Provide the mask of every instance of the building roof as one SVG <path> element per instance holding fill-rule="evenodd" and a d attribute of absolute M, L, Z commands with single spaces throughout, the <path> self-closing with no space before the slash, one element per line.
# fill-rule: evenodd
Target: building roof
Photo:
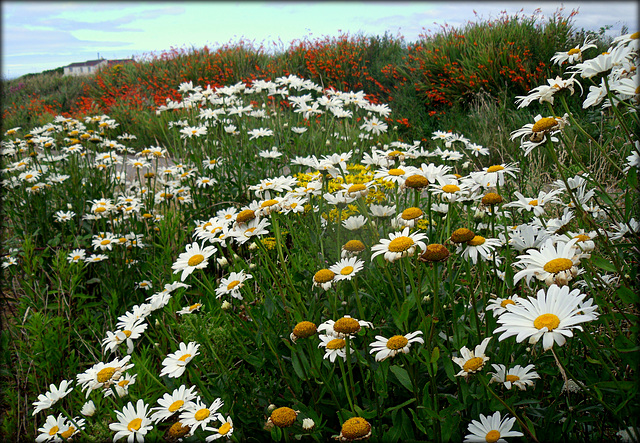
<path fill-rule="evenodd" d="M 96 66 L 105 62 L 110 66 L 112 66 L 115 64 L 121 64 L 135 62 L 132 58 L 130 59 L 121 59 L 109 60 L 103 59 L 91 60 L 83 62 L 78 62 L 67 65 L 65 68 L 86 67 Z"/>

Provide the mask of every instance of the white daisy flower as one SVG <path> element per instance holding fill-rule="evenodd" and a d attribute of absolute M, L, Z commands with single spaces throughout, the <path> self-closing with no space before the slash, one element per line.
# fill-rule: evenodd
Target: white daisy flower
<path fill-rule="evenodd" d="M 565 285 L 578 274 L 578 268 L 575 266 L 579 263 L 581 256 L 580 251 L 575 245 L 578 240 L 574 238 L 567 242 L 555 242 L 553 238 L 548 238 L 539 250 L 531 249 L 525 254 L 518 256 L 519 261 L 514 264 L 519 267 L 526 266 L 526 267 L 514 275 L 514 284 L 525 277 L 527 284 L 534 276 L 539 280 L 543 281 L 548 285 L 556 284 Z"/>
<path fill-rule="evenodd" d="M 152 414 L 150 418 L 156 423 L 160 422 L 171 417 L 176 413 L 181 412 L 194 405 L 193 400 L 195 400 L 197 396 L 196 392 L 196 386 L 191 386 L 188 390 L 184 384 L 170 393 L 165 393 L 163 397 L 158 399 L 157 402 L 159 406 L 151 409 Z"/>
<path fill-rule="evenodd" d="M 345 316 L 336 321 L 330 319 L 320 324 L 317 328 L 317 332 L 325 331 L 327 335 L 340 338 L 351 337 L 356 334 L 364 327 L 372 328 L 373 324 L 370 322 L 353 318 L 346 314 Z"/>
<path fill-rule="evenodd" d="M 424 217 L 424 212 L 420 208 L 416 207 L 411 207 L 404 210 L 401 214 L 397 216 L 396 220 L 399 225 L 405 227 L 413 228 L 417 222 Z"/>
<path fill-rule="evenodd" d="M 313 279 L 313 286 L 317 287 L 321 287 L 322 289 L 327 290 L 331 287 L 335 279 L 336 274 L 329 269 L 321 269 L 314 274 Z"/>
<path fill-rule="evenodd" d="M 199 355 L 198 349 L 200 345 L 195 342 L 190 342 L 186 344 L 182 341 L 179 345 L 179 349 L 174 353 L 168 355 L 162 362 L 163 368 L 160 374 L 161 377 L 165 375 L 171 378 L 176 378 L 181 376 L 184 372 L 188 363 L 197 355 Z"/>
<path fill-rule="evenodd" d="M 171 266 L 174 271 L 174 274 L 182 271 L 181 277 L 181 281 L 185 280 L 187 276 L 191 274 L 196 269 L 200 269 L 205 268 L 208 264 L 208 258 L 216 252 L 217 252 L 217 248 L 213 246 L 202 247 L 196 242 L 186 246 L 186 252 L 180 254 L 177 261 Z"/>
<path fill-rule="evenodd" d="M 598 307 L 590 305 L 588 310 L 581 311 L 586 294 L 581 294 L 579 289 L 570 290 L 568 286 L 551 285 L 547 290 L 541 289 L 537 294 L 536 298 L 519 299 L 519 304 L 507 306 L 508 312 L 501 315 L 497 320 L 501 326 L 494 330 L 494 334 L 502 333 L 499 338 L 499 342 L 515 334 L 518 344 L 528 338 L 530 344 L 536 344 L 542 337 L 544 350 L 550 349 L 555 342 L 558 346 L 564 345 L 567 337 L 573 337 L 572 329 L 582 329 L 579 323 L 595 320 L 594 310 Z"/>
<path fill-rule="evenodd" d="M 245 274 L 243 269 L 239 273 L 233 272 L 227 277 L 221 279 L 220 284 L 216 290 L 216 299 L 228 294 L 237 299 L 242 300 L 243 298 L 242 293 L 241 295 L 240 290 L 243 286 L 245 281 L 254 277 L 250 274 Z"/>
<path fill-rule="evenodd" d="M 463 369 L 455 375 L 458 376 L 468 377 L 472 374 L 482 369 L 489 358 L 484 355 L 486 348 L 491 337 L 488 337 L 483 340 L 481 344 L 476 346 L 474 351 L 471 351 L 465 346 L 459 350 L 462 357 L 452 357 L 452 360 Z"/>
<path fill-rule="evenodd" d="M 409 235 L 409 228 L 407 227 L 401 232 L 391 233 L 389 239 L 382 239 L 379 244 L 374 245 L 371 249 L 373 253 L 371 257 L 372 262 L 377 255 L 384 254 L 384 259 L 388 261 L 393 262 L 401 258 L 414 255 L 417 247 L 423 250 L 427 247 L 422 240 L 427 238 L 426 234 L 415 232 Z"/>
<path fill-rule="evenodd" d="M 424 344 L 424 339 L 418 335 L 422 335 L 422 331 L 417 331 L 404 335 L 397 335 L 388 339 L 379 335 L 375 337 L 377 341 L 372 342 L 370 353 L 375 354 L 375 361 L 381 361 L 390 357 L 394 357 L 400 353 L 408 353 L 410 349 L 411 344 L 416 342 Z"/>
<path fill-rule="evenodd" d="M 489 372 L 488 375 L 492 375 L 491 382 L 503 383 L 506 388 L 509 389 L 513 386 L 517 387 L 521 390 L 526 390 L 526 386 L 533 386 L 534 380 L 540 378 L 539 374 L 531 369 L 535 368 L 533 364 L 524 367 L 517 365 L 507 370 L 505 365 L 499 364 L 492 364 L 493 369 L 497 372 L 493 373 Z"/>
<path fill-rule="evenodd" d="M 74 381 L 63 380 L 58 388 L 55 384 L 51 384 L 48 391 L 44 394 L 38 395 L 38 400 L 32 404 L 35 408 L 32 415 L 36 415 L 37 413 L 41 411 L 49 408 L 53 405 L 59 400 L 63 398 L 70 393 L 74 389 L 71 387 Z"/>
<path fill-rule="evenodd" d="M 487 238 L 479 235 L 475 235 L 474 238 L 463 244 L 459 244 L 457 247 L 456 253 L 461 255 L 464 259 L 470 259 L 473 264 L 477 263 L 479 257 L 486 261 L 492 259 L 495 248 L 501 246 L 501 243 L 499 239 Z"/>
<path fill-rule="evenodd" d="M 200 427 L 205 428 L 207 424 L 213 420 L 217 419 L 217 411 L 223 406 L 223 402 L 219 397 L 208 407 L 198 398 L 196 402 L 192 402 L 188 408 L 180 414 L 179 419 L 183 426 L 190 426 L 190 432 L 193 433 Z"/>
<path fill-rule="evenodd" d="M 329 359 L 332 363 L 335 362 L 336 358 L 339 357 L 346 361 L 346 340 L 343 338 L 337 338 L 331 335 L 319 335 L 320 342 L 318 347 L 325 347 L 325 352 L 324 359 Z M 350 347 L 350 353 L 354 353 L 354 349 Z"/>
<path fill-rule="evenodd" d="M 37 443 L 50 441 L 59 442 L 63 441 L 59 434 L 62 428 L 66 427 L 65 417 L 60 413 L 56 418 L 52 415 L 47 416 L 45 423 L 42 427 L 37 430 L 41 433 L 35 438 Z"/>
<path fill-rule="evenodd" d="M 350 231 L 353 231 L 359 229 L 365 225 L 367 221 L 366 217 L 362 215 L 352 216 L 342 221 L 343 227 Z"/>
<path fill-rule="evenodd" d="M 204 429 L 206 432 L 210 432 L 214 433 L 206 437 L 206 441 L 210 442 L 220 438 L 224 438 L 229 439 L 233 433 L 234 428 L 233 426 L 233 422 L 230 416 L 225 419 L 223 415 L 218 413 L 216 418 L 222 423 L 216 428 L 205 426 Z"/>
<path fill-rule="evenodd" d="M 113 431 L 117 431 L 113 439 L 114 442 L 124 437 L 127 437 L 127 441 L 131 443 L 135 440 L 139 443 L 144 442 L 144 437 L 149 431 L 153 429 L 153 422 L 147 417 L 148 407 L 141 398 L 139 399 L 135 406 L 130 402 L 125 406 L 122 411 L 115 411 L 118 422 L 109 424 L 109 428 Z"/>
<path fill-rule="evenodd" d="M 193 313 L 199 311 L 200 309 L 203 305 L 200 303 L 196 303 L 191 305 L 187 306 L 180 310 L 176 312 L 177 314 L 182 315 Z"/>
<path fill-rule="evenodd" d="M 506 443 L 505 437 L 520 437 L 524 435 L 523 433 L 511 430 L 516 419 L 513 417 L 509 419 L 507 415 L 503 418 L 498 410 L 491 416 L 486 417 L 480 413 L 480 421 L 474 420 L 469 424 L 468 429 L 469 434 L 465 436 L 464 443 L 481 443 L 494 442 Z"/>
<path fill-rule="evenodd" d="M 86 395 L 87 399 L 92 391 L 100 388 L 107 389 L 113 384 L 120 380 L 122 374 L 135 366 L 128 363 L 131 357 L 129 354 L 121 359 L 115 359 L 108 363 L 99 362 L 84 372 L 77 375 L 77 382 L 82 385 L 82 391 L 87 390 Z"/>
<path fill-rule="evenodd" d="M 514 295 L 508 297 L 504 299 L 500 298 L 496 298 L 491 300 L 487 305 L 486 310 L 490 310 L 493 311 L 494 318 L 498 317 L 505 312 L 507 312 L 507 305 L 517 304 L 519 296 L 514 294 Z"/>
<path fill-rule="evenodd" d="M 364 261 L 356 259 L 358 257 L 352 257 L 348 258 L 344 258 L 329 268 L 335 275 L 335 281 L 347 280 L 351 280 L 351 278 L 361 270 L 363 269 L 364 265 Z"/>

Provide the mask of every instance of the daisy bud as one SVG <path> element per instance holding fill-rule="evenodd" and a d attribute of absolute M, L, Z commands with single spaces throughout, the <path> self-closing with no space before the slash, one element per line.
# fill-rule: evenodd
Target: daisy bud
<path fill-rule="evenodd" d="M 258 266 L 254 263 L 252 263 L 249 265 L 249 269 L 252 270 L 256 268 Z"/>
<path fill-rule="evenodd" d="M 257 249 L 257 245 L 255 243 L 251 243 L 248 248 L 251 252 L 252 251 Z"/>
<path fill-rule="evenodd" d="M 231 303 L 225 300 L 222 304 L 221 309 L 225 311 L 226 311 L 232 308 L 232 307 Z"/>
<path fill-rule="evenodd" d="M 305 431 L 309 431 L 313 429 L 315 426 L 315 422 L 310 418 L 305 418 L 303 421 L 302 426 Z"/>
<path fill-rule="evenodd" d="M 270 404 L 267 409 L 267 412 L 270 413 L 277 408 L 277 406 L 273 404 Z"/>
<path fill-rule="evenodd" d="M 216 262 L 217 261 L 219 265 L 223 267 L 228 265 L 228 260 L 224 257 L 219 257 L 221 258 L 216 258 Z"/>
<path fill-rule="evenodd" d="M 81 411 L 80 411 L 82 415 L 90 417 L 94 415 L 96 411 L 95 405 L 94 404 L 92 400 L 88 400 L 82 407 Z"/>

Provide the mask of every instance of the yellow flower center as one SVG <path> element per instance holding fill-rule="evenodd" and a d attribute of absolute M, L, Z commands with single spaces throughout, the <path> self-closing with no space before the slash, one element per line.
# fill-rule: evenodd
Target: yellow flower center
<path fill-rule="evenodd" d="M 94 212 L 97 213 L 101 213 L 106 211 L 106 208 L 102 206 L 98 207 L 97 207 Z"/>
<path fill-rule="evenodd" d="M 30 179 L 34 176 L 31 174 L 27 174 L 25 177 L 26 180 Z"/>
<path fill-rule="evenodd" d="M 464 372 L 472 372 L 476 371 L 481 368 L 484 364 L 484 362 L 483 358 L 479 357 L 474 357 L 466 362 L 463 367 Z"/>
<path fill-rule="evenodd" d="M 574 237 L 579 242 L 583 242 L 591 240 L 589 239 L 591 238 L 587 235 L 583 234 L 580 234 Z"/>
<path fill-rule="evenodd" d="M 478 246 L 484 244 L 486 240 L 483 236 L 477 235 L 467 242 L 469 246 Z"/>
<path fill-rule="evenodd" d="M 388 155 L 389 158 L 393 158 L 398 156 L 403 155 L 403 152 L 402 152 L 398 150 L 391 151 Z"/>
<path fill-rule="evenodd" d="M 187 434 L 188 434 L 190 430 L 190 426 L 183 426 L 181 422 L 178 421 L 171 426 L 168 432 L 169 436 L 177 439 L 183 437 Z"/>
<path fill-rule="evenodd" d="M 354 184 L 348 188 L 348 193 L 355 193 L 357 192 L 366 190 L 367 188 L 365 185 L 361 184 Z"/>
<path fill-rule="evenodd" d="M 355 319 L 348 317 L 344 317 L 334 322 L 333 329 L 337 332 L 346 334 L 350 334 L 357 333 L 361 328 L 359 322 Z"/>
<path fill-rule="evenodd" d="M 326 348 L 332 350 L 343 349 L 346 345 L 346 341 L 343 339 L 337 338 L 332 340 L 327 343 Z"/>
<path fill-rule="evenodd" d="M 49 432 L 49 436 L 54 435 L 59 431 L 59 427 L 57 426 L 55 426 L 51 428 Z"/>
<path fill-rule="evenodd" d="M 273 199 L 269 199 L 271 200 L 264 201 L 261 205 L 261 208 L 264 208 L 272 206 L 278 203 L 277 200 Z"/>
<path fill-rule="evenodd" d="M 503 166 L 499 165 L 494 165 L 490 167 L 487 170 L 488 173 L 491 173 L 503 170 L 505 169 Z"/>
<path fill-rule="evenodd" d="M 168 408 L 168 410 L 173 413 L 174 412 L 176 411 L 184 405 L 184 401 L 182 400 L 175 400 Z"/>
<path fill-rule="evenodd" d="M 107 245 L 111 243 L 111 240 L 107 239 L 103 240 L 99 243 L 102 245 Z"/>
<path fill-rule="evenodd" d="M 239 223 L 245 223 L 255 218 L 255 212 L 252 210 L 246 209 L 248 210 L 241 211 L 236 217 L 236 222 Z"/>
<path fill-rule="evenodd" d="M 202 306 L 200 303 L 195 303 L 197 304 L 190 305 L 188 309 L 190 310 L 188 311 L 192 311 L 196 309 L 197 309 Z"/>
<path fill-rule="evenodd" d="M 482 201 L 483 204 L 488 205 L 493 205 L 501 203 L 503 199 L 499 194 L 495 193 L 487 193 L 487 194 L 483 196 Z"/>
<path fill-rule="evenodd" d="M 474 232 L 466 228 L 460 228 L 456 230 L 451 234 L 451 240 L 455 243 L 460 243 L 467 242 L 473 239 L 475 236 Z"/>
<path fill-rule="evenodd" d="M 143 218 L 152 218 L 153 216 L 153 215 L 149 213 L 145 213 L 144 215 L 143 213 Z"/>
<path fill-rule="evenodd" d="M 111 367 L 106 367 L 99 371 L 97 375 L 97 380 L 99 383 L 103 383 L 111 379 L 114 374 L 116 371 L 116 369 Z"/>
<path fill-rule="evenodd" d="M 281 407 L 276 409 L 272 412 L 270 417 L 272 422 L 279 427 L 287 427 L 292 426 L 296 419 L 297 413 L 293 409 L 286 407 Z"/>
<path fill-rule="evenodd" d="M 546 263 L 543 268 L 547 272 L 553 274 L 570 269 L 573 265 L 573 263 L 570 259 L 564 258 L 556 258 Z"/>
<path fill-rule="evenodd" d="M 633 40 L 640 38 L 640 31 L 636 32 L 632 34 L 631 34 L 629 38 Z"/>
<path fill-rule="evenodd" d="M 75 261 L 80 259 L 80 257 L 81 256 L 77 255 L 73 257 L 74 262 Z"/>
<path fill-rule="evenodd" d="M 188 353 L 187 353 L 183 355 L 177 360 L 184 362 L 186 361 L 186 359 L 190 358 L 192 355 Z"/>
<path fill-rule="evenodd" d="M 572 48 L 572 49 L 568 51 L 568 55 L 574 55 L 579 53 L 582 51 L 578 48 Z"/>
<path fill-rule="evenodd" d="M 500 439 L 500 435 L 499 431 L 496 430 L 492 430 L 486 434 L 485 439 L 487 443 L 494 443 Z"/>
<path fill-rule="evenodd" d="M 500 307 L 506 308 L 507 305 L 511 304 L 515 305 L 515 302 L 513 300 L 509 299 L 506 299 L 502 301 L 500 305 L 502 306 Z"/>
<path fill-rule="evenodd" d="M 61 437 L 66 440 L 67 439 L 75 432 L 75 428 L 73 426 L 69 426 L 69 428 L 65 431 L 61 433 L 60 434 Z"/>
<path fill-rule="evenodd" d="M 227 290 L 231 290 L 240 284 L 240 282 L 239 280 L 235 280 L 227 285 Z"/>
<path fill-rule="evenodd" d="M 317 329 L 316 325 L 313 322 L 307 321 L 300 322 L 294 327 L 293 332 L 294 335 L 299 338 L 306 338 L 316 333 Z"/>
<path fill-rule="evenodd" d="M 506 381 L 510 382 L 514 382 L 520 380 L 520 377 L 516 375 L 508 374 L 510 375 L 506 375 Z"/>
<path fill-rule="evenodd" d="M 130 382 L 130 380 L 126 380 L 126 379 L 119 382 L 118 381 L 118 386 L 122 387 L 120 388 L 125 388 Z"/>
<path fill-rule="evenodd" d="M 392 176 L 400 176 L 405 174 L 405 171 L 401 169 L 397 168 L 393 168 L 388 171 L 388 174 Z"/>
<path fill-rule="evenodd" d="M 444 245 L 440 244 L 429 244 L 426 249 L 424 253 L 420 257 L 421 261 L 433 262 L 442 261 L 449 257 L 450 253 L 448 249 Z"/>
<path fill-rule="evenodd" d="M 136 431 L 140 429 L 142 423 L 142 419 L 140 418 L 135 418 L 127 425 L 127 429 L 130 431 Z"/>
<path fill-rule="evenodd" d="M 218 430 L 218 433 L 221 435 L 226 435 L 231 429 L 231 425 L 229 422 L 225 422 Z"/>
<path fill-rule="evenodd" d="M 528 204 L 532 206 L 538 206 L 539 204 L 538 200 L 536 199 L 532 200 L 528 203 Z"/>
<path fill-rule="evenodd" d="M 409 237 L 404 236 L 400 236 L 391 241 L 388 246 L 388 250 L 392 252 L 403 252 L 407 250 L 414 245 L 414 240 Z"/>
<path fill-rule="evenodd" d="M 352 440 L 361 439 L 369 434 L 371 430 L 371 426 L 364 418 L 358 417 L 354 417 L 345 421 L 341 429 L 341 434 L 344 438 L 348 440 Z"/>
<path fill-rule="evenodd" d="M 349 240 L 343 247 L 344 250 L 351 252 L 359 252 L 365 249 L 365 245 L 359 240 Z"/>
<path fill-rule="evenodd" d="M 193 267 L 198 265 L 204 261 L 204 256 L 200 254 L 196 254 L 189 258 L 188 262 L 188 266 L 189 266 Z"/>
<path fill-rule="evenodd" d="M 454 193 L 460 191 L 460 188 L 456 185 L 448 184 L 450 185 L 444 185 L 441 190 L 447 193 Z"/>
<path fill-rule="evenodd" d="M 350 275 L 354 270 L 355 269 L 351 266 L 345 266 L 345 267 L 341 269 L 340 274 L 343 275 Z"/>
<path fill-rule="evenodd" d="M 558 125 L 557 119 L 548 117 L 546 118 L 542 118 L 535 123 L 532 128 L 532 132 L 542 132 L 547 131 L 554 127 Z"/>
<path fill-rule="evenodd" d="M 411 207 L 404 210 L 401 215 L 401 218 L 405 220 L 412 220 L 420 217 L 423 215 L 423 211 L 419 208 L 415 207 Z"/>
<path fill-rule="evenodd" d="M 558 327 L 560 323 L 560 319 L 556 315 L 548 313 L 549 314 L 543 314 L 537 317 L 534 321 L 534 328 L 541 329 L 545 327 L 550 331 L 551 331 Z"/>
<path fill-rule="evenodd" d="M 396 350 L 404 348 L 408 343 L 408 339 L 405 337 L 401 335 L 397 335 L 392 337 L 387 341 L 386 347 L 389 349 Z"/>
<path fill-rule="evenodd" d="M 210 410 L 206 408 L 204 408 L 197 411 L 194 416 L 196 420 L 200 421 L 204 420 L 209 417 L 210 414 Z"/>
<path fill-rule="evenodd" d="M 328 269 L 323 269 L 319 271 L 314 275 L 314 281 L 318 283 L 325 283 L 330 281 L 334 279 L 335 273 Z"/>
<path fill-rule="evenodd" d="M 429 180 L 425 177 L 421 175 L 416 174 L 407 178 L 405 182 L 405 186 L 411 188 L 423 188 L 429 185 Z"/>

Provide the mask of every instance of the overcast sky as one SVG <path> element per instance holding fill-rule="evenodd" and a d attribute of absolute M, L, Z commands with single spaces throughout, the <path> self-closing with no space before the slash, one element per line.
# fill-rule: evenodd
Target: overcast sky
<path fill-rule="evenodd" d="M 575 8 L 579 11 L 573 22 L 577 29 L 597 30 L 606 25 L 611 26 L 610 34 L 617 36 L 624 25 L 634 32 L 638 30 L 638 7 L 635 1 L 604 1 L 566 2 L 437 2 L 387 2 L 383 1 L 365 2 L 121 2 L 46 2 L 2 1 L 2 78 L 13 78 L 28 73 L 34 73 L 100 57 L 109 59 L 137 57 L 174 48 L 200 48 L 206 45 L 212 48 L 242 39 L 251 41 L 256 46 L 274 47 L 273 42 L 282 42 L 286 47 L 291 40 L 348 34 L 383 35 L 387 30 L 394 36 L 402 35 L 407 42 L 415 41 L 422 32 L 438 30 L 438 25 L 463 26 L 468 22 L 498 17 L 503 9 L 511 15 L 523 10 L 521 14 L 531 16 L 539 7 L 542 17 L 547 18 L 563 5 L 565 17 Z"/>

